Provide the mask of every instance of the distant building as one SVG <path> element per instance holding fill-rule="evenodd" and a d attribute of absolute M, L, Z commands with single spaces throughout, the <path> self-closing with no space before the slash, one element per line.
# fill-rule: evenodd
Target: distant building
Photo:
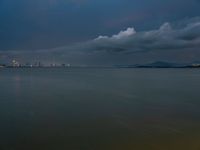
<path fill-rule="evenodd" d="M 61 67 L 66 67 L 66 64 L 61 64 Z"/>
<path fill-rule="evenodd" d="M 200 67 L 200 64 L 192 64 L 192 67 Z"/>
<path fill-rule="evenodd" d="M 4 64 L 0 64 L 0 68 L 3 68 L 7 66 Z"/>
<path fill-rule="evenodd" d="M 20 63 L 18 61 L 14 60 L 12 60 L 12 66 L 15 67 L 20 67 Z"/>
<path fill-rule="evenodd" d="M 42 67 L 43 66 L 41 62 L 38 62 L 38 67 Z"/>

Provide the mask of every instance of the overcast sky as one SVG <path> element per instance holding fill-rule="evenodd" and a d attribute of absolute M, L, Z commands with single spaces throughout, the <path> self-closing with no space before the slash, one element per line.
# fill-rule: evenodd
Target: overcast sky
<path fill-rule="evenodd" d="M 200 34 L 200 0 L 0 0 L 0 54 L 1 62 L 15 57 L 25 61 L 31 61 L 41 59 L 50 61 L 53 59 L 58 62 L 69 62 L 79 64 L 97 63 L 98 64 L 104 63 L 109 64 L 127 64 L 141 62 L 147 62 L 156 60 L 177 61 L 183 62 L 194 61 L 199 61 Z"/>

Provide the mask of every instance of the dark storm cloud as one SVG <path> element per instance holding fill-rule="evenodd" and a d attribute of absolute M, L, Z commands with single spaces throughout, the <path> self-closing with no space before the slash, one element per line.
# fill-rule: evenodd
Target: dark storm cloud
<path fill-rule="evenodd" d="M 166 21 L 173 22 L 188 17 L 200 16 L 200 3 L 196 0 L 118 0 L 0 0 L 0 50 L 30 50 L 57 47 L 78 42 L 86 41 L 95 37 L 99 34 L 111 35 L 119 31 L 128 27 L 133 26 L 139 31 L 149 30 L 153 29 Z"/>
<path fill-rule="evenodd" d="M 126 53 L 145 52 L 158 50 L 159 51 L 164 50 L 171 51 L 169 50 L 193 49 L 197 49 L 200 45 L 200 18 L 197 17 L 186 21 L 183 23 L 181 28 L 175 28 L 177 26 L 169 23 L 165 23 L 159 27 L 159 29 L 141 32 L 136 32 L 134 28 L 129 28 L 125 31 L 121 31 L 117 34 L 112 36 L 100 36 L 93 40 L 70 47 L 61 48 L 56 50 L 57 51 L 62 50 L 67 52 L 69 50 L 70 52 L 91 53 Z"/>

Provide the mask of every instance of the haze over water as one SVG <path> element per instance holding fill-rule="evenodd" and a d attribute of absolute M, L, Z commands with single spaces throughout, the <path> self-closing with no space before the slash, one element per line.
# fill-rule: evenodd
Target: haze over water
<path fill-rule="evenodd" d="M 0 149 L 3 150 L 69 150 L 165 150 L 199 150 L 200 148 L 200 79 L 200 69 L 84 69 L 72 68 L 68 69 L 64 68 L 46 69 L 16 69 L 0 69 Z"/>

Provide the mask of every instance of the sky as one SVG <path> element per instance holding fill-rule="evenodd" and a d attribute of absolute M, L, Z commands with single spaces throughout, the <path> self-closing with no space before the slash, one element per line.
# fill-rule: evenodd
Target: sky
<path fill-rule="evenodd" d="M 88 65 L 92 64 L 103 65 L 115 65 L 126 64 L 145 63 L 155 61 L 162 61 L 185 62 L 200 61 L 200 54 L 199 50 L 200 44 L 200 0 L 108 0 L 16 0 L 0 0 L 0 63 L 4 62 L 8 62 L 14 59 L 23 62 L 43 61 L 46 63 L 56 62 L 57 63 L 70 63 L 80 65 Z"/>

